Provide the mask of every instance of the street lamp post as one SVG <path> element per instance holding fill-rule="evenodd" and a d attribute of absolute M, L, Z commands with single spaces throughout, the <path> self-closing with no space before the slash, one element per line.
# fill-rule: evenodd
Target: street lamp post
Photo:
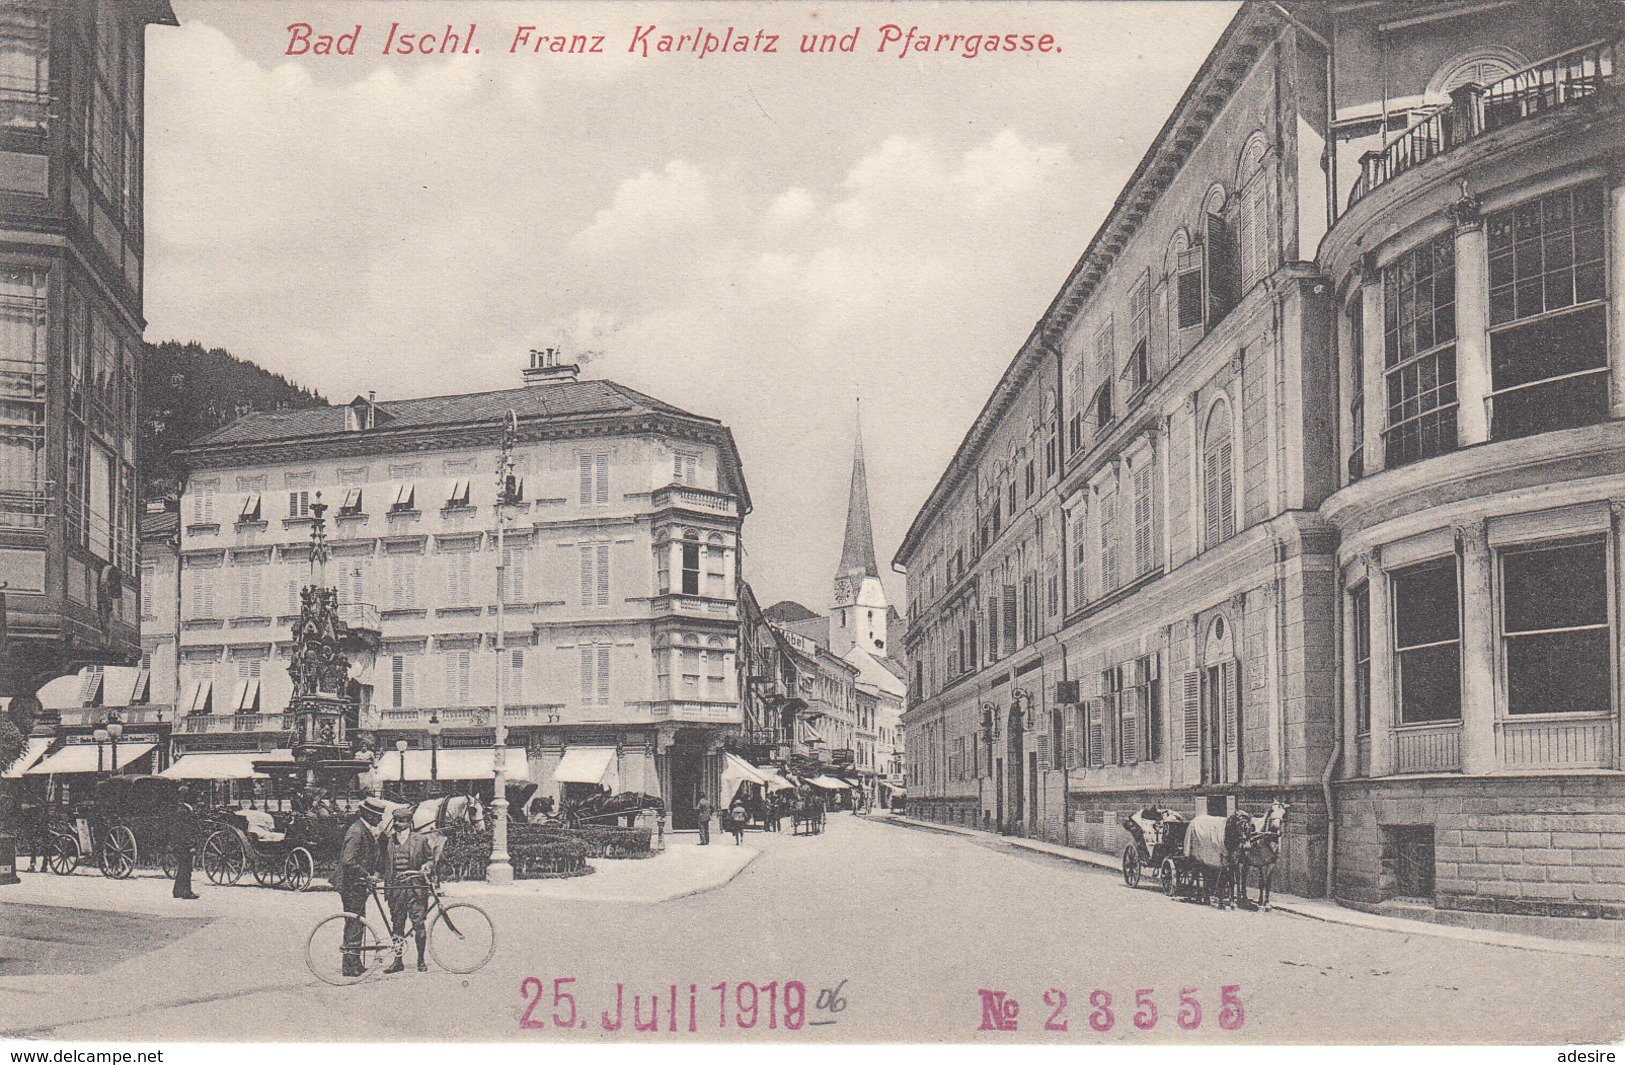
<path fill-rule="evenodd" d="M 443 730 L 443 726 L 438 717 L 437 711 L 431 713 L 431 717 L 426 727 L 431 744 L 431 794 L 438 794 L 438 772 L 437 759 L 439 738 Z"/>
<path fill-rule="evenodd" d="M 117 755 L 117 745 L 123 731 L 123 725 L 118 715 L 113 712 L 109 712 L 107 719 L 106 731 L 110 741 L 111 772 L 116 774 L 118 770 Z"/>
<path fill-rule="evenodd" d="M 505 675 L 507 663 L 505 641 L 506 556 L 505 551 L 505 530 L 509 517 L 508 509 L 516 494 L 513 453 L 518 431 L 518 417 L 511 408 L 504 418 L 501 452 L 497 472 L 496 518 L 497 546 L 496 632 L 495 745 L 493 756 L 493 824 L 492 847 L 486 878 L 489 883 L 504 884 L 512 882 L 513 872 L 508 849 L 508 802 L 506 798 L 506 772 Z"/>
<path fill-rule="evenodd" d="M 105 746 L 109 739 L 109 731 L 104 727 L 98 727 L 93 731 L 92 736 L 98 748 L 98 773 L 104 772 L 105 768 L 104 762 Z"/>
<path fill-rule="evenodd" d="M 400 760 L 400 777 L 402 797 L 402 801 L 406 801 L 405 787 L 406 779 L 406 770 L 405 755 L 409 747 L 409 742 L 403 738 L 396 741 L 396 748 L 399 754 Z"/>

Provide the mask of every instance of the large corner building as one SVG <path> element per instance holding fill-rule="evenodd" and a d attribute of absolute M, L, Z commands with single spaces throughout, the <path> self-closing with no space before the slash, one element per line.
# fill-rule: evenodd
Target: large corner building
<path fill-rule="evenodd" d="M 1442 907 L 1589 916 L 1625 914 L 1625 781 L 1621 759 L 1625 365 L 1625 73 L 1618 68 L 1618 7 L 1528 0 L 1511 3 L 1245 3 L 1222 35 L 961 444 L 897 553 L 909 576 L 909 805 L 914 814 L 1121 853 L 1124 815 L 1153 803 L 1194 813 L 1290 804 L 1279 884 L 1364 905 L 1418 898 Z"/>

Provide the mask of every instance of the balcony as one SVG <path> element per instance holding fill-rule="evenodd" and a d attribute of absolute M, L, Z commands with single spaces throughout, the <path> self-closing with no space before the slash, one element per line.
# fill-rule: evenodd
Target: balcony
<path fill-rule="evenodd" d="M 649 708 L 649 715 L 652 719 L 661 720 L 720 723 L 738 723 L 741 719 L 738 703 L 731 702 L 674 701 L 652 703 Z"/>
<path fill-rule="evenodd" d="M 1452 92 L 1452 102 L 1406 130 L 1385 149 L 1366 153 L 1361 159 L 1361 170 L 1344 209 L 1351 208 L 1372 191 L 1402 174 L 1477 137 L 1547 113 L 1596 94 L 1615 75 L 1614 58 L 1617 41 L 1598 41 L 1548 58 L 1485 87 L 1466 85 Z"/>
<path fill-rule="evenodd" d="M 203 735 L 275 732 L 285 732 L 293 727 L 290 715 L 276 713 L 272 714 L 193 714 L 182 718 L 180 731 L 187 735 Z"/>
<path fill-rule="evenodd" d="M 701 618 L 710 618 L 734 621 L 737 605 L 734 600 L 676 593 L 667 593 L 653 598 L 656 614 Z"/>
<path fill-rule="evenodd" d="M 62 709 L 57 714 L 60 726 L 65 728 L 98 726 L 105 721 L 110 710 L 117 713 L 120 721 L 126 725 L 162 724 L 165 720 L 174 721 L 173 707 L 166 705 L 154 706 L 139 706 L 93 707 Z"/>
<path fill-rule="evenodd" d="M 655 490 L 650 497 L 654 510 L 680 509 L 715 515 L 733 516 L 737 514 L 737 504 L 733 496 L 691 486 L 671 485 Z"/>
<path fill-rule="evenodd" d="M 441 724 L 449 729 L 482 729 L 495 727 L 495 711 L 494 706 L 456 707 L 385 709 L 375 711 L 377 723 L 375 727 L 390 729 L 421 729 L 427 726 L 432 715 L 436 716 Z M 524 725 L 553 725 L 563 723 L 564 704 L 542 704 L 522 703 L 504 707 L 504 725 L 510 727 Z"/>

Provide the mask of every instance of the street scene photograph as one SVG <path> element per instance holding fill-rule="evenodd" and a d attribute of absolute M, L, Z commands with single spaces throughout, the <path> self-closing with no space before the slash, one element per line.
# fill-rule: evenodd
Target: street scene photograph
<path fill-rule="evenodd" d="M 0 28 L 0 1033 L 13 1061 L 70 1062 L 57 1049 L 303 1044 L 277 1054 L 444 1053 L 441 1044 L 571 1047 L 945 1044 L 1133 1049 L 1403 1046 L 1533 1048 L 1599 1062 L 1625 1037 L 1625 8 L 1610 0 L 1070 0 L 1054 3 L 458 0 L 4 0 Z"/>

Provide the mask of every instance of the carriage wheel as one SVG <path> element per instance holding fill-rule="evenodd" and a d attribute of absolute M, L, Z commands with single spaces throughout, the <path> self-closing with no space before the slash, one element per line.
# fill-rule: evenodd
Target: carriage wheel
<path fill-rule="evenodd" d="M 98 860 L 103 876 L 119 879 L 129 878 L 133 873 L 138 855 L 136 840 L 130 829 L 122 825 L 116 825 L 107 832 L 98 851 Z"/>
<path fill-rule="evenodd" d="M 1131 844 L 1124 848 L 1122 860 L 1122 873 L 1125 884 L 1131 888 L 1137 888 L 1142 879 L 1142 866 L 1138 850 L 1135 845 Z"/>
<path fill-rule="evenodd" d="M 203 870 L 211 883 L 223 886 L 234 885 L 242 878 L 246 863 L 243 845 L 234 833 L 221 828 L 210 834 L 203 845 L 202 858 Z"/>
<path fill-rule="evenodd" d="M 309 850 L 301 846 L 288 853 L 283 862 L 280 886 L 293 891 L 307 891 L 314 877 L 314 860 Z"/>
<path fill-rule="evenodd" d="M 52 838 L 46 860 L 49 870 L 59 875 L 70 875 L 75 871 L 81 859 L 81 850 L 78 840 L 71 834 L 58 834 Z"/>
<path fill-rule="evenodd" d="M 1180 897 L 1181 889 L 1178 867 L 1172 858 L 1166 858 L 1162 864 L 1161 869 L 1161 877 L 1165 893 L 1172 898 Z"/>
<path fill-rule="evenodd" d="M 174 880 L 177 862 L 174 846 L 170 845 L 164 847 L 160 856 L 160 868 L 165 879 Z"/>
<path fill-rule="evenodd" d="M 252 860 L 246 863 L 258 885 L 264 887 L 281 887 L 284 875 L 283 861 L 274 857 L 269 859 L 256 853 L 252 856 Z"/>

